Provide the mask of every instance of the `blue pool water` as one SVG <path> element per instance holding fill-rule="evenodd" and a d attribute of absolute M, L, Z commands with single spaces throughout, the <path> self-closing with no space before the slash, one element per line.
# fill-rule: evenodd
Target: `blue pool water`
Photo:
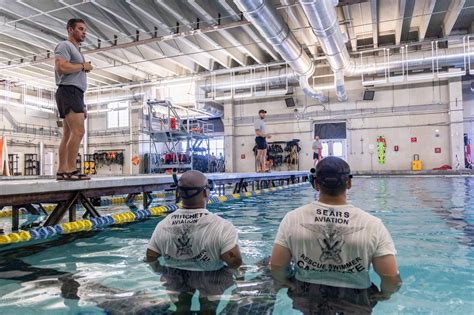
<path fill-rule="evenodd" d="M 474 178 L 411 178 L 355 178 L 349 194 L 350 202 L 381 218 L 391 233 L 398 251 L 397 259 L 404 284 L 400 291 L 388 301 L 377 303 L 373 314 L 474 314 L 474 192 Z M 96 232 L 69 235 L 50 241 L 29 246 L 20 250 L 0 248 L 0 314 L 52 314 L 75 313 L 89 314 L 142 312 L 169 313 L 176 310 L 176 305 L 170 303 L 170 294 L 162 283 L 163 275 L 152 271 L 148 265 L 142 262 L 148 239 L 159 219 L 153 219 L 143 222 Z M 285 213 L 314 199 L 315 193 L 308 185 L 269 194 L 210 206 L 210 210 L 232 221 L 239 231 L 241 249 L 246 266 L 240 273 L 235 285 L 224 292 L 218 300 L 218 312 L 222 314 L 301 314 L 292 308 L 292 302 L 284 289 L 274 295 L 268 273 L 259 261 L 268 256 L 280 221 Z M 199 310 L 198 295 L 192 298 L 191 310 Z M 373 283 L 380 284 L 377 276 L 372 272 Z"/>

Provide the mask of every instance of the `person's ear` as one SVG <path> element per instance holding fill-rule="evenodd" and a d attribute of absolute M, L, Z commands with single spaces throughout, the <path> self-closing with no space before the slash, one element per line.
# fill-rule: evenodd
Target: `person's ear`
<path fill-rule="evenodd" d="M 320 191 L 320 186 L 315 177 L 314 182 L 315 182 L 314 187 L 316 191 Z"/>
<path fill-rule="evenodd" d="M 209 196 L 207 188 L 203 190 L 204 195 L 202 195 L 206 198 L 210 197 Z"/>
<path fill-rule="evenodd" d="M 353 179 L 349 178 L 346 183 L 346 187 L 348 190 L 351 189 L 352 185 L 352 180 Z"/>

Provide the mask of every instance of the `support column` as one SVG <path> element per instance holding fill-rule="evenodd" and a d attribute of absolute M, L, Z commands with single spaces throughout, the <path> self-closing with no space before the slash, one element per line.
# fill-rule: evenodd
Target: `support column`
<path fill-rule="evenodd" d="M 224 103 L 224 115 L 223 119 L 224 129 L 224 136 L 225 158 L 225 172 L 234 172 L 235 169 L 234 164 L 235 157 L 234 154 L 235 150 L 234 131 L 234 107 L 233 100 L 228 100 L 230 101 Z"/>
<path fill-rule="evenodd" d="M 450 159 L 451 165 L 454 170 L 460 169 L 464 169 L 464 147 L 463 134 L 464 130 L 463 115 L 462 82 L 460 76 L 449 80 L 448 86 L 449 92 L 449 112 L 448 112 L 450 127 Z"/>

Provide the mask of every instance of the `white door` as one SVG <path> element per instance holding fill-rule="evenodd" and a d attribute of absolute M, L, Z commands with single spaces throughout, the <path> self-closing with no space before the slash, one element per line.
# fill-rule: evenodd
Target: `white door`
<path fill-rule="evenodd" d="M 322 146 L 322 157 L 333 156 L 339 157 L 345 160 L 346 160 L 347 156 L 347 154 L 346 139 L 323 139 L 325 140 L 321 140 Z"/>

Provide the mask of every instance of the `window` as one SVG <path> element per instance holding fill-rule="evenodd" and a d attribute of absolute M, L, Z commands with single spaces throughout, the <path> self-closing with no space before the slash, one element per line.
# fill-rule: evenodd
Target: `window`
<path fill-rule="evenodd" d="M 325 157 L 329 156 L 329 147 L 327 142 L 322 142 L 322 156 Z"/>
<path fill-rule="evenodd" d="M 114 128 L 124 128 L 129 126 L 129 106 L 128 102 L 114 102 L 107 105 L 108 112 L 107 113 L 107 129 Z"/>
<path fill-rule="evenodd" d="M 224 138 L 222 137 L 216 137 L 211 139 L 209 144 L 210 146 L 210 151 L 211 155 L 213 152 L 217 158 L 220 154 L 224 155 Z"/>
<path fill-rule="evenodd" d="M 334 142 L 333 145 L 333 155 L 337 157 L 343 157 L 343 149 L 342 142 Z"/>

